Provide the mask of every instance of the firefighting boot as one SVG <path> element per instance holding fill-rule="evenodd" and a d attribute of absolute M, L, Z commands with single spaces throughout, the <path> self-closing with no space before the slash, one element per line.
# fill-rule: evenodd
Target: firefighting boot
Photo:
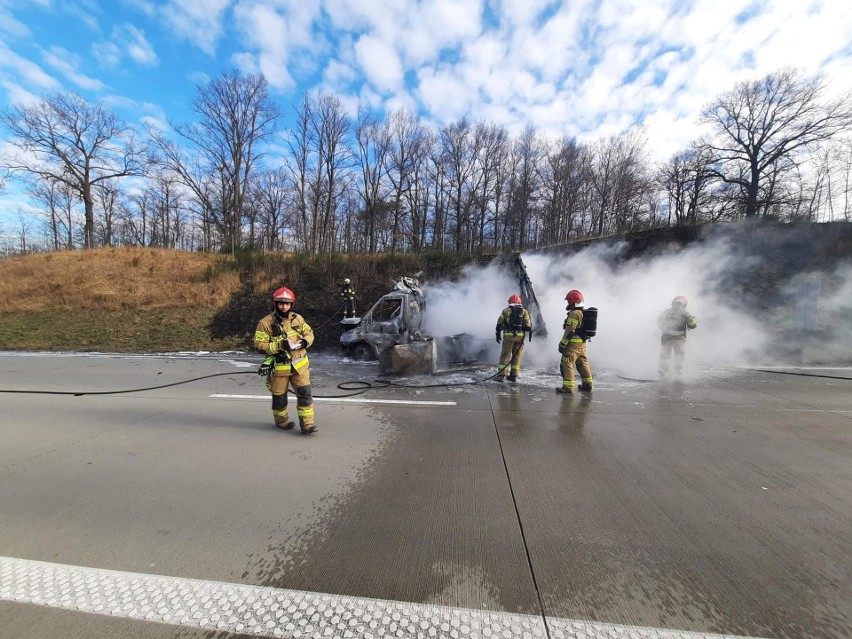
<path fill-rule="evenodd" d="M 287 421 L 289 422 L 283 422 L 274 424 L 277 425 L 275 426 L 283 430 L 290 430 L 294 428 L 295 426 L 295 422 L 291 421 Z"/>
<path fill-rule="evenodd" d="M 593 385 L 584 382 L 580 384 L 579 389 L 581 391 L 589 392 L 593 390 Z"/>
<path fill-rule="evenodd" d="M 313 425 L 306 426 L 302 425 L 300 426 L 302 434 L 307 435 L 314 433 L 318 430 L 316 426 L 312 424 Z"/>
<path fill-rule="evenodd" d="M 562 386 L 560 386 L 555 388 L 556 394 L 573 395 L 574 391 L 573 388 Z"/>
<path fill-rule="evenodd" d="M 516 382 L 517 378 L 516 375 L 512 374 L 509 374 L 507 378 L 509 382 Z"/>

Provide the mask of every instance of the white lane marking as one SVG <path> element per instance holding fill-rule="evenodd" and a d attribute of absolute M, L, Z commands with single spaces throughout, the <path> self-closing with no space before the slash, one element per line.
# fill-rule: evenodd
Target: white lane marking
<path fill-rule="evenodd" d="M 313 398 L 315 402 L 354 403 L 358 404 L 363 403 L 386 404 L 417 405 L 442 406 L 454 406 L 458 403 L 454 401 L 427 401 L 405 400 L 377 399 L 360 399 L 344 398 L 322 397 Z M 210 394 L 209 398 L 237 399 L 260 400 L 270 400 L 270 395 L 251 395 L 229 394 Z M 288 393 L 288 401 L 295 401 L 292 393 Z"/>
<path fill-rule="evenodd" d="M 195 628 L 271 637 L 301 637 L 305 638 L 350 637 L 354 639 L 372 637 L 514 637 L 526 639 L 544 639 L 547 635 L 542 618 L 537 616 L 438 606 L 193 579 L 117 571 L 59 564 L 0 556 L 0 599 L 109 616 Z M 612 637 L 656 639 L 736 639 L 732 636 L 610 624 L 560 618 L 547 618 L 551 636 L 560 639 L 607 639 Z"/>

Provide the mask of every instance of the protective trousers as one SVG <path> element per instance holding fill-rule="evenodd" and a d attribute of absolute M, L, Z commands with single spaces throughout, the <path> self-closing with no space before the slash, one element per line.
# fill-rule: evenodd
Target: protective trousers
<path fill-rule="evenodd" d="M 522 356 L 524 348 L 525 333 L 518 334 L 504 333 L 502 337 L 502 346 L 498 369 L 498 377 L 506 378 L 508 368 L 510 377 L 517 377 L 520 370 Z"/>
<path fill-rule="evenodd" d="M 591 369 L 586 356 L 586 342 L 571 342 L 565 348 L 560 363 L 560 369 L 563 379 L 563 388 L 573 391 L 575 387 L 575 366 L 580 375 L 582 382 L 588 387 L 593 386 L 593 378 Z"/>
<path fill-rule="evenodd" d="M 305 366 L 296 371 L 292 370 L 275 370 L 267 379 L 267 387 L 272 395 L 272 412 L 275 423 L 282 426 L 289 421 L 287 387 L 292 386 L 297 398 L 297 413 L 302 431 L 310 430 L 314 423 L 314 412 L 309 370 L 309 366 Z"/>
<path fill-rule="evenodd" d="M 356 307 L 355 300 L 348 299 L 344 301 L 344 317 L 347 318 L 356 317 Z"/>
<path fill-rule="evenodd" d="M 668 373 L 670 359 L 673 359 L 675 374 L 680 375 L 682 372 L 685 350 L 686 335 L 679 336 L 662 335 L 661 340 L 661 345 L 659 369 L 660 375 L 663 376 Z"/>

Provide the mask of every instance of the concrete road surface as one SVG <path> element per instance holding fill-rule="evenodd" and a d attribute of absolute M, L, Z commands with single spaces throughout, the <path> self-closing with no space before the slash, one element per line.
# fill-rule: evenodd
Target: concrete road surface
<path fill-rule="evenodd" d="M 272 428 L 270 404 L 254 355 L 154 356 L 0 353 L 0 637 L 11 637 L 516 637 L 685 637 L 727 635 L 782 638 L 852 637 L 852 376 L 848 370 L 781 369 L 696 371 L 680 382 L 637 381 L 601 371 L 593 394 L 555 395 L 556 375 L 546 371 L 524 371 L 517 385 L 485 382 L 493 368 L 428 378 L 406 378 L 356 394 L 343 381 L 374 382 L 377 367 L 319 355 L 311 359 L 318 433 L 308 436 Z"/>

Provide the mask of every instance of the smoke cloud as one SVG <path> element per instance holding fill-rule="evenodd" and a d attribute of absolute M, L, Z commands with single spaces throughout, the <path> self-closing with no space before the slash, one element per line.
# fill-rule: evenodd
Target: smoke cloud
<path fill-rule="evenodd" d="M 655 255 L 625 260 L 626 243 L 599 243 L 572 254 L 526 253 L 522 256 L 547 325 L 548 337 L 527 343 L 522 367 L 555 371 L 560 358 L 556 347 L 562 335 L 567 291 L 576 288 L 584 294 L 587 305 L 599 308 L 597 336 L 588 344 L 588 356 L 596 377 L 609 374 L 640 379 L 657 378 L 661 337 L 656 320 L 678 294 L 689 298 L 688 311 L 696 317 L 699 327 L 689 332 L 686 344 L 685 375 L 693 378 L 722 367 L 832 362 L 849 363 L 852 350 L 852 328 L 848 319 L 852 305 L 852 267 L 847 263 L 827 273 L 804 271 L 787 284 L 743 282 L 749 273 L 760 274 L 767 258 L 749 254 L 732 244 L 732 237 L 719 237 Z M 426 305 L 424 328 L 433 335 L 468 333 L 494 345 L 490 352 L 496 365 L 498 349 L 493 335 L 497 319 L 511 294 L 520 292 L 513 274 L 494 265 L 486 267 L 467 267 L 457 282 L 425 283 Z"/>

